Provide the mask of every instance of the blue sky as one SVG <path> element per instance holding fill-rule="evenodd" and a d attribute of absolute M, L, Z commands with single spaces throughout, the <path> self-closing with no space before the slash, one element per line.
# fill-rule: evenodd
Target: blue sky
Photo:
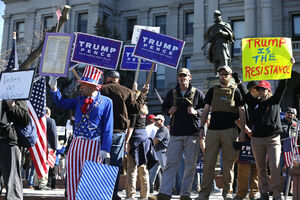
<path fill-rule="evenodd" d="M 2 0 L 1 2 L 0 0 L 0 51 L 1 53 L 2 42 L 3 28 L 3 26 L 4 22 L 2 17 L 4 14 L 5 5 Z"/>

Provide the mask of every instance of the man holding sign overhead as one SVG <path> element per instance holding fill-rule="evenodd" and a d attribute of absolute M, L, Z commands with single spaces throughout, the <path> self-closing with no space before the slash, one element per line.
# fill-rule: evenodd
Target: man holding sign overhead
<path fill-rule="evenodd" d="M 271 85 L 268 81 L 261 80 L 256 87 L 260 97 L 256 100 L 247 90 L 240 80 L 236 72 L 233 76 L 238 86 L 245 101 L 248 105 L 248 109 L 251 114 L 252 123 L 252 133 L 253 131 L 251 142 L 252 151 L 255 158 L 258 175 L 258 184 L 261 195 L 260 199 L 265 200 L 269 199 L 268 186 L 267 169 L 266 158 L 267 156 L 271 174 L 270 185 L 270 189 L 273 193 L 273 200 L 281 200 L 281 185 L 279 164 L 280 160 L 281 148 L 280 134 L 283 132 L 280 117 L 280 104 L 287 86 L 287 79 L 281 80 L 280 81 L 274 95 L 272 94 Z M 291 59 L 292 64 L 295 62 L 293 58 Z"/>
<path fill-rule="evenodd" d="M 63 99 L 61 94 L 57 87 L 57 82 L 54 77 L 50 77 L 49 84 L 51 88 L 51 94 L 56 105 L 69 110 L 75 110 L 74 136 L 68 152 L 67 163 L 67 189 L 68 199 L 75 200 L 75 196 L 78 188 L 78 185 L 84 164 L 86 160 L 95 161 L 103 161 L 109 157 L 110 148 L 111 148 L 113 128 L 113 114 L 112 101 L 107 97 L 101 95 L 99 91 L 101 87 L 98 83 L 103 71 L 91 66 L 86 66 L 85 70 L 81 79 L 77 81 L 81 84 L 80 89 L 83 95 L 73 99 Z"/>

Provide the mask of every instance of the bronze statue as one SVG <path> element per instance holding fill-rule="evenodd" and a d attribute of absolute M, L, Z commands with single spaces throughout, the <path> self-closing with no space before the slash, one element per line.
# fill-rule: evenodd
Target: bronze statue
<path fill-rule="evenodd" d="M 210 44 L 208 56 L 209 61 L 214 64 L 215 73 L 216 73 L 219 66 L 225 66 L 223 65 L 230 66 L 231 64 L 231 57 L 229 49 L 229 45 L 235 41 L 235 37 L 233 32 L 229 23 L 225 22 L 223 22 L 221 17 L 221 13 L 219 10 L 215 10 L 214 15 L 214 20 L 215 24 L 210 27 L 207 31 L 204 36 L 205 43 L 202 47 L 202 50 L 209 42 Z"/>

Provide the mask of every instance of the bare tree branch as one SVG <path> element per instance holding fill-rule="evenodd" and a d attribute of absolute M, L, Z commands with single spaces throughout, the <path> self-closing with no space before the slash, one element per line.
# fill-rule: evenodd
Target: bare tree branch
<path fill-rule="evenodd" d="M 42 52 L 45 38 L 45 32 L 43 35 L 43 38 L 41 42 L 37 48 L 29 54 L 25 61 L 22 62 L 20 66 L 20 69 L 29 69 L 30 65 L 34 62 L 35 59 L 39 57 L 39 56 Z M 58 27 L 57 28 L 57 24 L 51 28 L 48 32 L 56 32 L 56 28 L 59 33 L 59 31 L 65 22 L 68 21 L 69 17 L 69 10 L 72 8 L 68 5 L 65 5 L 63 10 L 62 15 L 58 23 Z"/>

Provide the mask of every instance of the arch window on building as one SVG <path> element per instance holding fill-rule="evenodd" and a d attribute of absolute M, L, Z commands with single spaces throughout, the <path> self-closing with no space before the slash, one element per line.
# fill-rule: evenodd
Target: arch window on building
<path fill-rule="evenodd" d="M 158 89 L 156 90 L 164 89 L 165 87 L 165 81 L 166 77 L 165 75 L 166 69 L 165 69 L 166 67 L 162 65 L 157 65 L 157 71 L 155 72 L 154 81 L 154 88 Z"/>
<path fill-rule="evenodd" d="M 166 15 L 158 15 L 156 16 L 155 17 L 155 25 L 156 27 L 160 27 L 160 33 L 162 34 L 166 34 Z"/>
<path fill-rule="evenodd" d="M 16 34 L 17 38 L 17 42 L 22 42 L 24 41 L 25 29 L 25 22 L 23 21 L 17 21 L 15 24 L 15 29 L 17 36 Z"/>
<path fill-rule="evenodd" d="M 292 39 L 295 41 L 300 41 L 300 14 L 294 14 L 296 15 L 292 15 Z"/>
<path fill-rule="evenodd" d="M 194 13 L 192 12 L 188 12 L 186 13 L 185 14 L 185 35 L 192 35 L 194 30 L 193 28 L 194 18 Z"/>
<path fill-rule="evenodd" d="M 133 29 L 134 29 L 134 25 L 137 25 L 137 19 L 136 17 L 134 18 L 127 18 L 126 21 L 126 39 L 127 41 L 132 39 Z"/>
<path fill-rule="evenodd" d="M 81 13 L 77 13 L 77 31 L 80 32 L 87 33 L 88 17 L 88 12 L 79 12 Z"/>
<path fill-rule="evenodd" d="M 47 30 L 51 28 L 54 24 L 54 20 L 52 15 L 48 16 L 50 15 L 46 16 L 43 16 L 43 25 L 42 29 L 46 31 Z"/>
<path fill-rule="evenodd" d="M 243 20 L 233 20 L 232 23 L 232 28 L 235 35 L 235 41 L 232 46 L 232 56 L 239 55 L 241 55 L 242 51 L 241 47 L 242 45 L 242 38 L 246 37 L 245 36 L 245 21 Z"/>

